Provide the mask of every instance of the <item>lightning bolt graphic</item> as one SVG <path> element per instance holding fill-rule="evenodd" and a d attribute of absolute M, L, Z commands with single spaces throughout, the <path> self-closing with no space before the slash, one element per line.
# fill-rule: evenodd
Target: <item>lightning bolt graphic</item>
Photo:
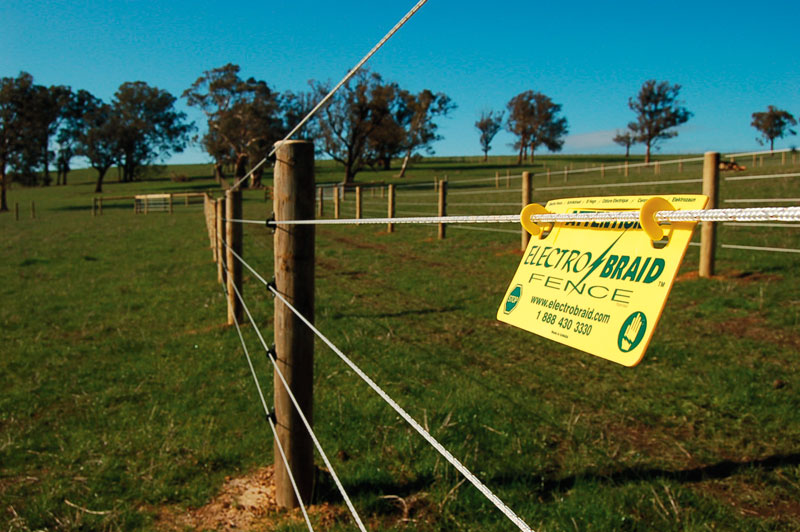
<path fill-rule="evenodd" d="M 619 240 L 627 231 L 626 228 L 609 247 L 592 263 L 588 272 L 583 276 L 579 282 L 573 285 L 573 289 L 569 293 L 568 295 L 577 289 L 577 287 L 600 266 L 609 252 L 616 244 Z"/>

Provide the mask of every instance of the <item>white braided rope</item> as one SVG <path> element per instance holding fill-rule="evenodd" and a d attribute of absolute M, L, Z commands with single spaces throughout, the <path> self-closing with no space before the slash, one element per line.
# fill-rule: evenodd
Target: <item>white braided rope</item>
<path fill-rule="evenodd" d="M 314 532 L 305 504 L 303 501 L 284 450 L 279 438 L 262 390 L 241 330 L 238 318 L 234 315 L 234 321 L 238 335 L 260 399 L 264 410 L 265 415 L 271 429 L 278 450 L 285 468 L 288 474 L 293 490 L 298 501 L 307 526 L 310 532 Z M 228 294 L 226 284 L 223 283 L 223 289 L 226 295 Z"/>
<path fill-rule="evenodd" d="M 308 432 L 313 442 L 330 473 L 333 480 L 340 492 L 356 524 L 361 532 L 366 532 L 364 525 L 344 488 L 329 459 L 324 451 L 311 426 L 285 378 L 279 368 L 276 360 L 266 343 L 241 294 L 235 284 L 233 284 L 234 291 L 255 331 L 286 391 L 297 413 Z M 239 255 L 235 256 L 244 264 L 246 263 Z M 253 271 L 248 265 L 247 267 Z"/>
<path fill-rule="evenodd" d="M 279 299 L 300 319 L 332 350 L 371 388 L 447 460 L 509 519 L 521 530 L 525 532 L 533 532 L 531 528 L 507 506 L 456 458 L 367 375 L 295 308 L 271 285 L 267 285 L 270 291 Z"/>
<path fill-rule="evenodd" d="M 750 222 L 778 221 L 783 222 L 800 221 L 800 206 L 793 207 L 769 207 L 759 208 L 658 211 L 655 215 L 655 219 L 660 222 L 675 222 L 698 221 L 720 222 L 727 221 Z M 493 215 L 400 217 L 386 218 L 336 219 L 270 221 L 270 225 L 338 225 L 383 224 L 389 223 L 400 224 L 469 223 L 512 223 L 519 222 L 519 214 Z M 555 213 L 532 215 L 531 220 L 535 222 L 574 222 L 639 221 L 639 210 L 617 211 L 578 213 Z M 247 221 L 254 223 L 265 223 L 258 221 Z"/>
<path fill-rule="evenodd" d="M 350 78 L 354 76 L 369 59 L 427 2 L 427 0 L 419 0 L 405 16 L 401 18 L 383 38 L 351 69 L 348 72 L 340 82 L 329 91 L 324 98 L 317 103 L 309 112 L 280 142 L 276 143 L 267 156 L 254 166 L 247 174 L 234 184 L 233 189 L 237 189 L 243 181 L 244 181 L 269 159 L 277 150 L 281 143 L 286 142 L 310 120 L 332 97 Z"/>

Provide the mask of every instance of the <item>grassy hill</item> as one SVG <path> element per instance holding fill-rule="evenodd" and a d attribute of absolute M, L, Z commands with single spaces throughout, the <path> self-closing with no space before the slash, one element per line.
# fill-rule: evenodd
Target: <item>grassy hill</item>
<path fill-rule="evenodd" d="M 800 288 L 797 254 L 719 248 L 717 278 L 697 280 L 697 248 L 690 248 L 649 351 L 640 367 L 627 369 L 499 323 L 493 317 L 519 260 L 519 227 L 512 224 L 500 232 L 451 229 L 446 240 L 437 241 L 435 227 L 402 225 L 391 235 L 380 225 L 317 228 L 317 325 L 535 530 L 798 530 L 800 523 Z M 200 204 L 176 205 L 174 214 L 133 215 L 131 200 L 106 201 L 103 216 L 92 217 L 93 171 L 73 171 L 68 186 L 9 190 L 11 213 L 0 214 L 0 331 L 0 526 L 5 530 L 164 530 L 176 522 L 165 517 L 203 506 L 218 493 L 226 478 L 244 476 L 272 462 L 272 439 L 235 331 L 225 326 L 225 299 L 217 282 Z M 319 342 L 315 365 L 315 428 L 357 508 L 371 530 L 511 530 L 511 524 Z M 434 158 L 414 165 L 404 181 L 393 177 L 397 170 L 359 173 L 357 182 L 419 184 L 398 191 L 398 214 L 434 213 L 433 178 L 448 178 L 450 213 L 518 213 L 519 180 L 493 182 L 494 175 L 519 174 L 512 158 Z M 627 178 L 617 171 L 568 174 L 567 186 L 596 185 L 596 189 L 540 190 L 564 185 L 563 171 L 621 163 L 613 156 L 536 156 L 536 200 L 567 196 L 699 191 L 699 184 L 685 183 L 618 189 L 607 184 L 700 178 L 700 164 L 631 170 Z M 164 168 L 135 183 L 117 183 L 112 169 L 104 193 L 108 197 L 142 192 L 219 191 L 207 164 Z M 799 248 L 799 228 L 722 226 L 719 241 L 744 245 Z M 798 198 L 800 177 L 724 182 L 721 199 Z M 354 529 L 328 476 L 320 472 L 312 516 L 317 530 Z M 272 267 L 272 240 L 265 227 L 246 225 L 244 247 L 245 260 L 268 277 Z M 269 341 L 274 300 L 252 276 L 245 275 L 244 296 Z M 267 396 L 271 398 L 271 369 L 249 325 L 244 330 Z M 244 217 L 264 220 L 272 209 L 262 190 L 245 191 Z M 269 513 L 259 523 L 280 530 L 306 530 L 295 514 Z M 738 175 L 797 173 L 800 169 L 775 157 Z M 316 172 L 318 183 L 339 182 L 342 172 L 333 162 L 321 161 Z M 365 213 L 381 214 L 386 204 L 377 191 L 365 193 Z M 347 196 L 343 214 L 352 215 L 352 196 Z M 36 201 L 36 219 L 30 219 L 30 201 Z M 20 221 L 14 221 L 14 203 L 20 203 Z"/>

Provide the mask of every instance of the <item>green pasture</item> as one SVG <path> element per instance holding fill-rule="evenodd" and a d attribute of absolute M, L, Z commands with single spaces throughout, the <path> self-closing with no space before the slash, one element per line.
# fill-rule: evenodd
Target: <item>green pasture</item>
<path fill-rule="evenodd" d="M 800 254 L 718 248 L 717 279 L 696 279 L 698 248 L 691 246 L 645 360 L 636 368 L 622 367 L 496 322 L 494 315 L 520 259 L 519 226 L 449 227 L 447 240 L 436 240 L 436 226 L 398 225 L 392 235 L 382 226 L 318 226 L 316 325 L 536 531 L 682 530 L 791 531 L 800 528 Z M 158 530 L 162 512 L 201 507 L 217 493 L 225 478 L 240 476 L 272 462 L 272 439 L 235 330 L 225 326 L 225 299 L 216 277 L 201 205 L 176 202 L 173 214 L 134 215 L 131 200 L 105 201 L 103 216 L 92 217 L 93 171 L 73 171 L 67 186 L 9 190 L 10 213 L 0 214 L 0 530 Z M 507 531 L 515 528 L 320 342 L 316 343 L 314 427 L 361 516 L 371 530 Z M 520 199 L 515 158 L 433 158 L 413 165 L 404 180 L 393 177 L 397 170 L 359 173 L 358 183 L 398 183 L 397 214 L 435 214 L 434 178 L 448 178 L 450 214 L 515 213 Z M 607 183 L 700 179 L 702 163 L 630 170 L 628 178 L 615 171 L 570 174 L 564 184 L 563 170 L 622 163 L 614 156 L 539 156 L 521 169 L 534 170 L 535 200 L 584 195 L 700 192 L 699 183 L 612 188 Z M 800 172 L 800 166 L 775 156 L 744 172 L 722 173 L 721 199 L 800 198 L 800 177 L 726 182 L 725 177 Z M 150 192 L 219 191 L 206 165 L 164 168 L 135 183 L 117 183 L 114 169 L 107 176 L 105 197 Z M 721 226 L 719 243 L 800 249 L 800 228 Z M 272 234 L 260 225 L 245 225 L 244 256 L 250 264 L 269 278 L 272 265 Z M 274 301 L 259 282 L 245 271 L 244 297 L 269 342 Z M 338 518 L 325 520 L 327 531 L 355 529 L 329 476 L 321 470 L 314 503 L 334 504 Z M 251 325 L 242 328 L 267 396 L 271 396 L 272 372 Z M 271 210 L 263 189 L 244 192 L 244 217 L 264 220 Z M 381 216 L 387 207 L 379 189 L 364 191 L 365 216 Z M 317 170 L 318 183 L 334 183 L 342 177 L 337 165 L 323 160 Z M 276 530 L 306 530 L 296 515 L 278 514 L 274 521 Z M 341 206 L 346 217 L 354 213 L 352 192 Z M 597 188 L 557 191 L 546 187 L 582 185 Z M 328 195 L 324 215 L 334 212 Z"/>

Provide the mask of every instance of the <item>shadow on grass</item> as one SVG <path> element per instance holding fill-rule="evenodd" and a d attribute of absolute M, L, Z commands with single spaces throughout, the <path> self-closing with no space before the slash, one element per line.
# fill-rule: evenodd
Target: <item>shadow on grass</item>
<path fill-rule="evenodd" d="M 570 491 L 580 481 L 596 482 L 602 484 L 623 484 L 631 482 L 662 480 L 669 480 L 681 483 L 695 483 L 707 480 L 716 480 L 728 478 L 742 472 L 753 469 L 768 472 L 780 467 L 795 467 L 800 465 L 800 453 L 790 453 L 770 456 L 763 458 L 738 462 L 739 461 L 726 460 L 716 463 L 689 469 L 670 470 L 661 468 L 646 468 L 638 467 L 628 468 L 606 474 L 596 473 L 583 473 L 556 480 L 540 479 L 538 486 L 531 486 L 525 475 L 502 475 L 492 479 L 492 483 L 502 484 L 513 484 L 520 483 L 528 485 L 546 499 Z"/>

